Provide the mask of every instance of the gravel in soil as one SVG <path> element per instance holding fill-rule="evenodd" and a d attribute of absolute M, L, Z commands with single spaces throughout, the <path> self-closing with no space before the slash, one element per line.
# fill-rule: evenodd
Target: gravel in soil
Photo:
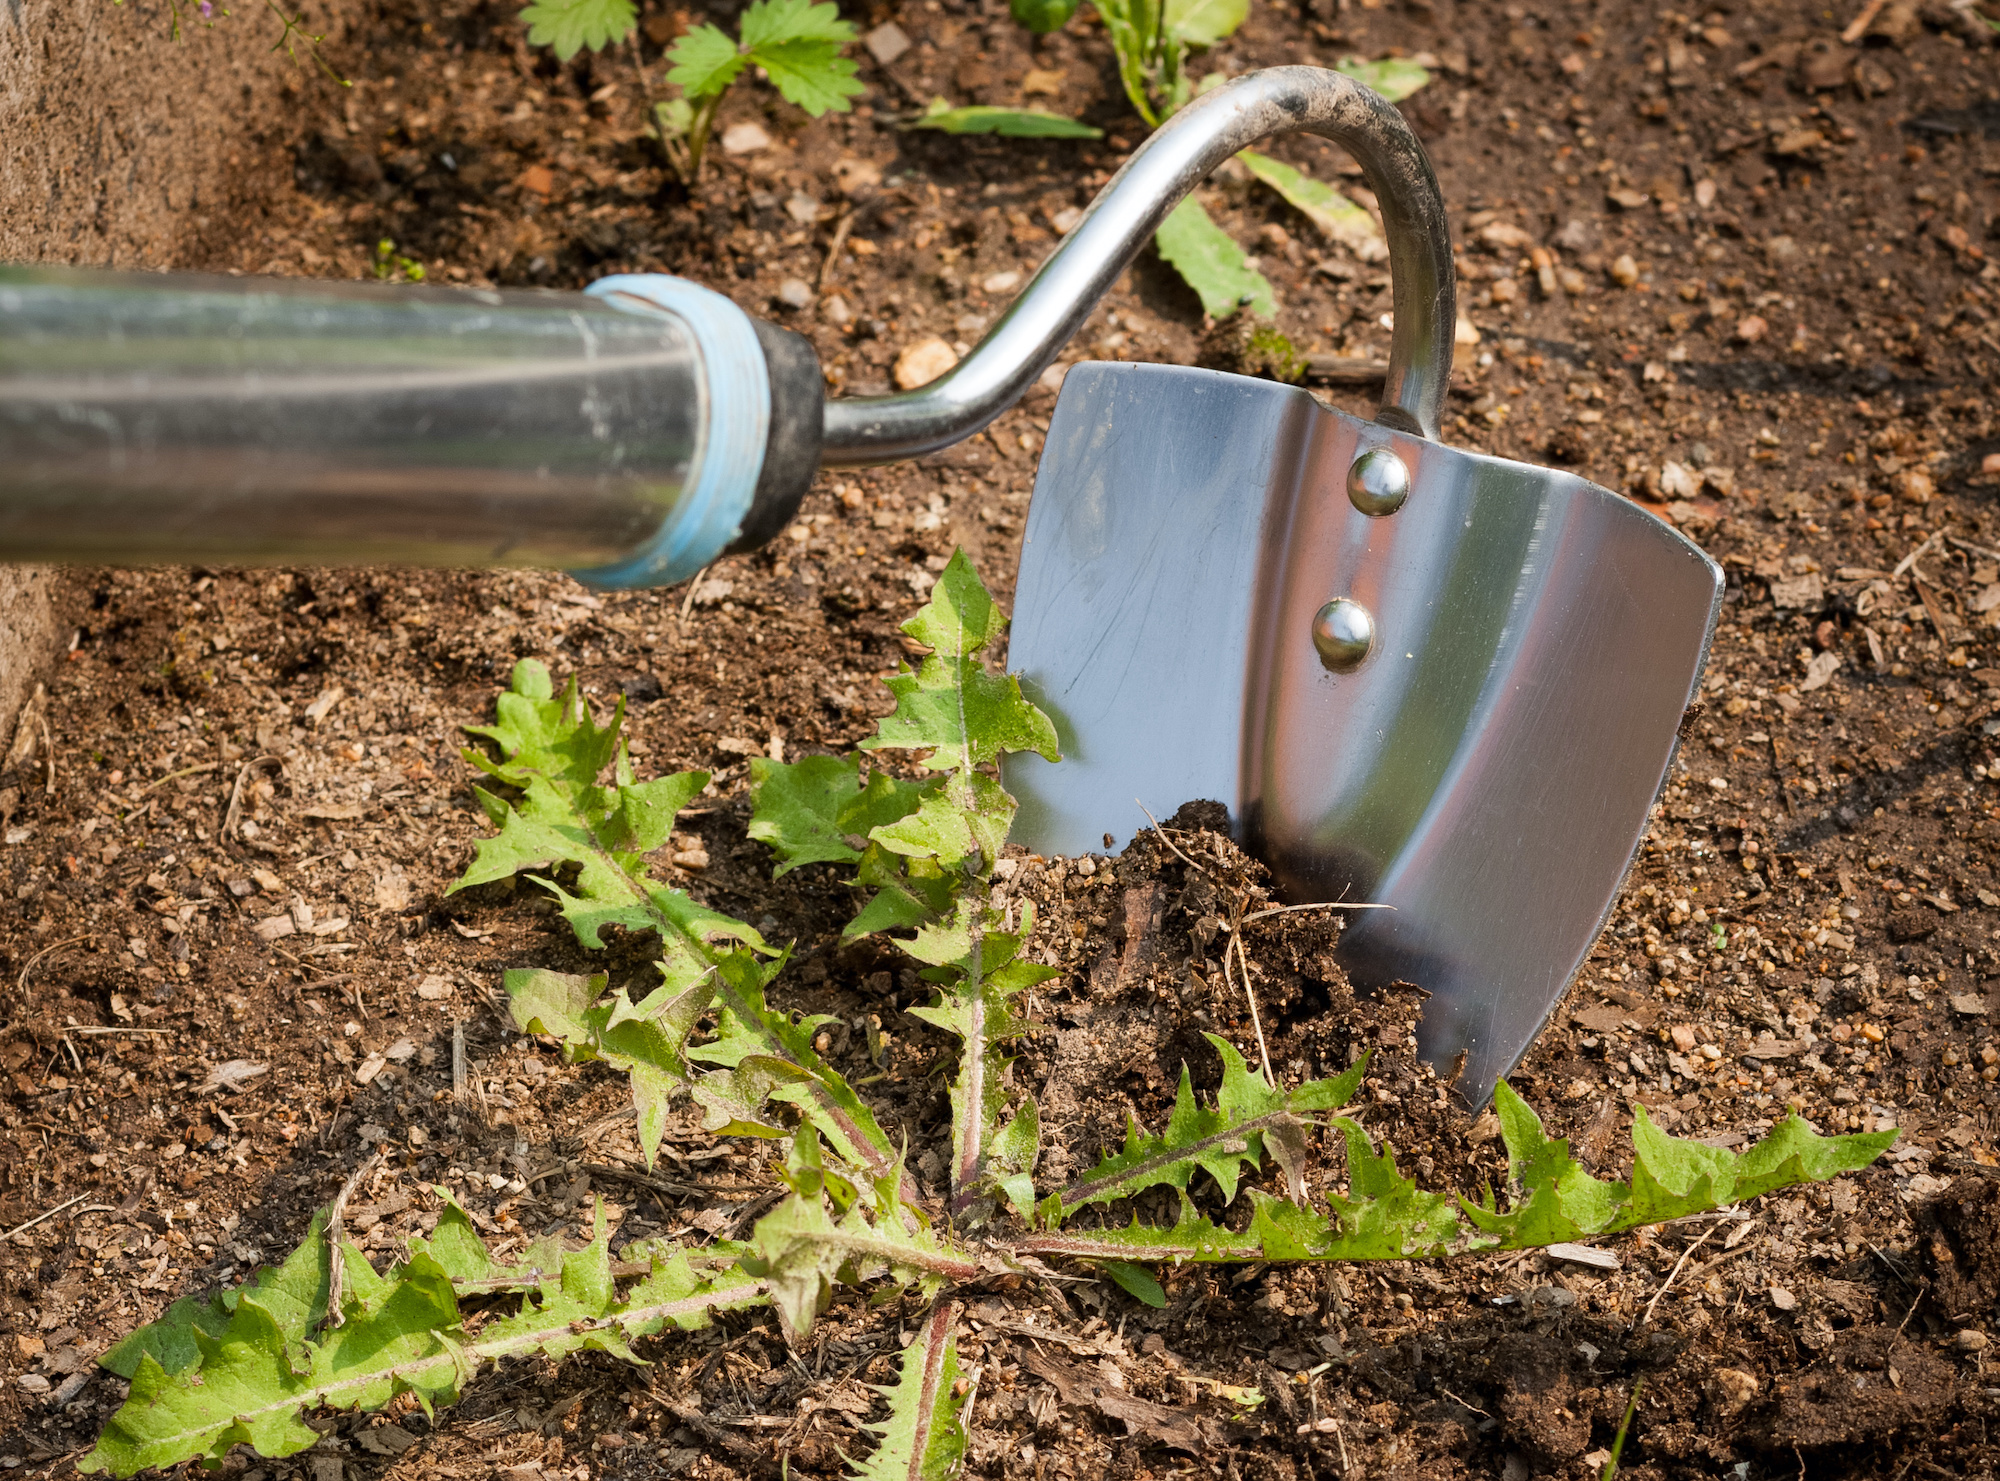
<path fill-rule="evenodd" d="M 1439 77 L 1404 106 L 1436 159 L 1458 232 L 1462 302 L 1481 337 L 1461 358 L 1446 435 L 1465 446 L 1572 467 L 1648 503 L 1723 561 L 1729 592 L 1702 698 L 1649 837 L 1598 949 L 1514 1082 L 1600 1175 L 1620 1174 L 1634 1099 L 1677 1132 L 1740 1146 L 1795 1104 L 1823 1131 L 1899 1126 L 1897 1149 L 1863 1175 L 1606 1243 L 1616 1268 L 1533 1254 L 1378 1267 L 1175 1272 L 1163 1312 L 1090 1281 L 973 1292 L 964 1346 L 984 1369 L 969 1465 L 980 1475 L 1530 1476 L 1595 1474 L 1635 1382 L 1645 1380 L 1623 1475 L 1990 1476 L 2000 1087 L 2000 754 L 2000 521 L 1996 521 L 1994 47 L 1965 8 L 1890 0 L 1849 44 L 1846 15 L 1799 4 L 1675 13 L 1612 7 L 1364 4 L 1257 12 L 1213 67 L 1427 52 Z M 578 674 L 599 706 L 625 695 L 641 769 L 714 771 L 663 864 L 703 900 L 800 943 L 790 1002 L 841 1016 L 835 1062 L 860 1067 L 873 1014 L 889 1037 L 878 1104 L 918 1147 L 944 1122 L 945 1039 L 899 1011 L 921 996 L 899 957 L 836 943 L 850 897 L 822 866 L 777 880 L 745 832 L 749 757 L 849 748 L 885 709 L 905 618 L 957 543 L 1005 594 L 1052 386 L 977 439 L 917 464 L 823 478 L 785 538 L 672 592 L 597 597 L 559 577 L 517 573 L 163 571 L 96 574 L 74 647 L 21 729 L 0 780 L 5 1112 L 0 1230 L 29 1222 L 0 1260 L 0 1453 L 32 1474 L 62 1472 L 119 1398 L 93 1356 L 178 1295 L 233 1281 L 283 1252 L 374 1148 L 391 1153 L 349 1204 L 349 1226 L 385 1259 L 437 1209 L 426 1184 L 448 1184 L 502 1246 L 581 1225 L 603 1197 L 620 1235 L 717 1236 L 755 1216 L 764 1186 L 756 1158 L 682 1120 L 645 1174 L 618 1079 L 509 1031 L 493 999 L 502 967 L 584 961 L 532 888 L 444 895 L 482 827 L 456 747 L 520 655 Z M 724 112 L 770 142 L 718 162 L 691 200 L 644 135 L 641 100 L 685 14 L 647 11 L 638 47 L 557 67 L 503 11 L 382 5 L 339 93 L 305 76 L 244 167 L 261 205 L 217 226 L 201 268 L 364 276 L 385 236 L 444 281 L 573 287 L 606 271 L 680 271 L 812 335 L 837 391 L 881 390 L 911 345 L 970 343 L 1137 137 L 1094 26 L 1034 42 L 989 6 L 879 8 L 913 40 L 853 115 L 811 123 L 746 85 Z M 257 1475 L 830 1475 L 859 1443 L 911 1313 L 842 1304 L 794 1356 L 762 1315 L 649 1347 L 646 1371 L 595 1358 L 492 1372 L 451 1412 L 329 1417 L 311 1456 L 229 1466 Z M 1009 888 L 1038 902 L 1037 951 L 1058 964 L 1017 1067 L 1043 1100 L 1054 1176 L 1168 1106 L 1181 1063 L 1213 1085 L 1206 1030 L 1259 1053 L 1241 980 L 1223 975 L 1222 928 L 1263 897 L 1263 875 L 1194 808 L 1114 860 L 1017 860 Z M 1490 1116 L 1471 1120 L 1408 1050 L 1420 992 L 1356 999 L 1329 958 L 1338 920 L 1306 912 L 1242 928 L 1268 1055 L 1282 1078 L 1332 1072 L 1373 1048 L 1365 1119 L 1421 1181 L 1471 1192 L 1504 1172 Z M 1281 327 L 1308 354 L 1379 358 L 1388 279 L 1225 171 L 1207 197 L 1279 289 Z M 1216 353 L 1192 295 L 1150 258 L 1125 275 L 1069 355 L 1190 362 Z M 1042 103 L 1106 127 L 1101 146 L 899 133 L 893 115 L 932 97 L 1018 105 L 1030 69 Z M 1295 140 L 1278 154 L 1338 176 L 1334 150 Z"/>

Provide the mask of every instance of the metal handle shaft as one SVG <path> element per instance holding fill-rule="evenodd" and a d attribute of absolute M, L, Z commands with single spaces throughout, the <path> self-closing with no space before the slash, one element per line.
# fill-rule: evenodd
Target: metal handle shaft
<path fill-rule="evenodd" d="M 1175 205 L 1227 158 L 1267 137 L 1304 131 L 1341 144 L 1359 163 L 1382 208 L 1393 274 L 1394 328 L 1380 422 L 1434 439 L 1451 364 L 1456 321 L 1454 264 L 1445 206 L 1427 155 L 1408 123 L 1380 96 L 1340 72 L 1296 65 L 1259 71 L 1225 84 L 1183 109 L 1136 151 L 974 350 L 948 374 L 910 393 L 828 402 L 822 463 L 832 467 L 873 464 L 935 451 L 976 433 L 1020 398 L 1058 354 Z"/>

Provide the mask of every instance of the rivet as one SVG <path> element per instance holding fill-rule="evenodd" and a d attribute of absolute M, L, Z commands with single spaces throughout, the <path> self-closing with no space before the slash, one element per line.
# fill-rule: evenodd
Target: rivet
<path fill-rule="evenodd" d="M 1365 607 L 1349 598 L 1340 598 L 1328 602 L 1319 609 L 1312 624 L 1312 640 L 1324 667 L 1334 673 L 1349 673 L 1361 666 L 1371 652 L 1375 637 L 1374 619 Z"/>
<path fill-rule="evenodd" d="M 1374 448 L 1363 453 L 1351 464 L 1347 477 L 1347 488 L 1350 501 L 1359 512 L 1372 517 L 1394 514 L 1407 499 L 1411 485 L 1410 472 L 1402 459 L 1387 448 Z"/>

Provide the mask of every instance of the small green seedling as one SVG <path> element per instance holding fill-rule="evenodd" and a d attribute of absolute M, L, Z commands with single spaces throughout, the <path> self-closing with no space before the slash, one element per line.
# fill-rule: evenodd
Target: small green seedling
<path fill-rule="evenodd" d="M 373 272 L 376 279 L 383 281 L 403 281 L 418 283 L 425 281 L 426 271 L 420 260 L 399 254 L 393 239 L 383 238 L 377 242 L 374 254 Z"/>
<path fill-rule="evenodd" d="M 961 552 L 903 632 L 926 655 L 887 682 L 897 704 L 862 750 L 903 752 L 915 777 L 866 766 L 862 754 L 752 762 L 752 837 L 771 847 L 779 873 L 810 865 L 846 868 L 862 902 L 844 937 L 881 936 L 919 963 L 934 1000 L 909 1011 L 959 1040 L 943 1187 L 928 1196 L 859 1090 L 827 1057 L 833 1018 L 793 1012 L 768 996 L 790 953 L 654 875 L 651 862 L 710 778 L 701 771 L 639 781 L 622 738 L 623 699 L 601 725 L 573 679 L 558 693 L 544 665 L 523 659 L 467 758 L 487 779 L 477 795 L 494 830 L 454 889 L 524 877 L 551 895 L 580 946 L 604 950 L 608 928 L 657 938 L 652 984 L 612 988 L 606 975 L 510 969 L 503 979 L 515 1027 L 557 1040 L 569 1062 L 599 1061 L 629 1077 L 644 1158 L 656 1158 L 674 1101 L 691 1099 L 709 1133 L 771 1142 L 774 1204 L 739 1242 L 639 1241 L 612 1255 L 601 1209 L 591 1241 L 571 1250 L 555 1235 L 502 1263 L 444 1189 L 435 1228 L 383 1274 L 321 1214 L 286 1264 L 218 1295 L 185 1298 L 102 1359 L 133 1386 L 79 1469 L 125 1475 L 198 1457 L 216 1464 L 239 1442 L 278 1458 L 315 1445 L 310 1409 L 378 1410 L 407 1392 L 428 1409 L 456 1400 L 489 1362 L 596 1350 L 636 1362 L 635 1339 L 709 1327 L 720 1313 L 769 1307 L 795 1347 L 844 1287 L 931 1307 L 903 1359 L 861 1481 L 949 1481 L 965 1455 L 971 1388 L 958 1371 L 954 1288 L 1065 1263 L 1094 1270 L 1149 1306 L 1167 1299 L 1157 1272 L 1193 1264 L 1424 1259 L 1573 1241 L 1679 1217 L 1867 1166 L 1896 1132 L 1822 1138 L 1794 1114 L 1742 1154 L 1666 1135 L 1635 1105 L 1631 1183 L 1593 1178 L 1503 1081 L 1494 1092 L 1510 1185 L 1477 1201 L 1420 1189 L 1344 1110 L 1362 1085 L 1366 1055 L 1336 1077 L 1282 1086 L 1213 1034 L 1222 1080 L 1212 1101 L 1196 1094 L 1185 1066 L 1171 1113 L 1158 1132 L 1129 1121 L 1123 1143 L 1066 1185 L 1037 1182 L 1041 1127 L 1033 1094 L 1008 1082 L 1009 1045 L 1030 1029 L 1025 993 L 1056 972 L 1033 958 L 1033 910 L 992 888 L 1016 805 L 995 772 L 1003 753 L 1057 754 L 1055 727 L 988 658 L 1007 623 Z M 1344 1191 L 1306 1189 L 1307 1151 L 1315 1131 L 1336 1134 L 1347 1158 Z M 1155 1188 L 1172 1190 L 1172 1223 L 1119 1222 L 1113 1208 Z M 1280 1192 L 1242 1186 L 1273 1164 Z M 1246 1409 L 1260 1392 L 1214 1386 Z M 1241 1190 L 1249 1216 L 1225 1216 Z"/>
<path fill-rule="evenodd" d="M 816 118 L 830 111 L 849 111 L 851 98 L 867 91 L 856 78 L 857 64 L 841 54 L 857 33 L 826 0 L 754 0 L 742 14 L 736 39 L 711 23 L 687 30 L 669 50 L 667 81 L 679 95 L 653 105 L 652 124 L 677 174 L 689 185 L 698 180 L 716 113 L 727 90 L 747 68 L 760 72 L 786 100 Z M 638 14 L 635 0 L 533 0 L 519 15 L 530 26 L 529 43 L 549 48 L 566 62 L 586 46 L 596 52 L 634 35 Z"/>
<path fill-rule="evenodd" d="M 1225 79 L 1216 73 L 1196 84 L 1187 68 L 1192 55 L 1227 40 L 1248 18 L 1250 0 L 1093 0 L 1112 44 L 1127 99 L 1150 127 L 1157 127 L 1194 97 Z M 1265 319 L 1276 315 L 1276 297 L 1269 282 L 1193 195 L 1171 212 L 1155 234 L 1158 252 L 1196 293 L 1208 318 L 1221 319 L 1244 307 Z M 1329 185 L 1262 153 L 1245 149 L 1236 157 L 1252 176 L 1294 206 L 1328 241 L 1344 246 L 1366 262 L 1386 259 L 1387 246 L 1370 213 Z M 1396 103 L 1429 83 L 1430 71 L 1414 61 L 1393 58 L 1369 63 L 1349 55 L 1336 68 Z M 1080 0 L 1010 0 L 1015 21 L 1038 34 L 1062 28 L 1076 13 Z"/>
<path fill-rule="evenodd" d="M 689 183 L 698 178 L 717 109 L 730 86 L 747 68 L 759 69 L 786 100 L 816 118 L 830 111 L 847 112 L 851 107 L 850 99 L 867 91 L 857 79 L 857 64 L 841 53 L 857 36 L 853 25 L 840 19 L 835 4 L 805 0 L 755 0 L 742 15 L 736 40 L 712 24 L 698 25 L 679 38 L 667 54 L 672 66 L 666 79 L 681 90 L 681 97 L 656 105 L 653 121 L 678 171 Z"/>

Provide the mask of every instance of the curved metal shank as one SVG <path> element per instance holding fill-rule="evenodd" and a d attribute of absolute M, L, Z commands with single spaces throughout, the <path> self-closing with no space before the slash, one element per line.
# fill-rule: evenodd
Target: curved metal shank
<path fill-rule="evenodd" d="M 828 402 L 823 462 L 836 467 L 871 464 L 933 452 L 975 433 L 1012 405 L 1045 370 L 1176 204 L 1227 158 L 1271 135 L 1311 132 L 1341 145 L 1357 160 L 1381 205 L 1393 272 L 1394 327 L 1387 380 L 1378 422 L 1433 439 L 1450 368 L 1456 322 L 1453 257 L 1444 205 L 1429 160 L 1410 126 L 1388 102 L 1352 79 L 1329 70 L 1296 65 L 1259 71 L 1223 85 L 1182 110 L 1132 155 L 979 345 L 947 375 L 910 393 Z"/>

